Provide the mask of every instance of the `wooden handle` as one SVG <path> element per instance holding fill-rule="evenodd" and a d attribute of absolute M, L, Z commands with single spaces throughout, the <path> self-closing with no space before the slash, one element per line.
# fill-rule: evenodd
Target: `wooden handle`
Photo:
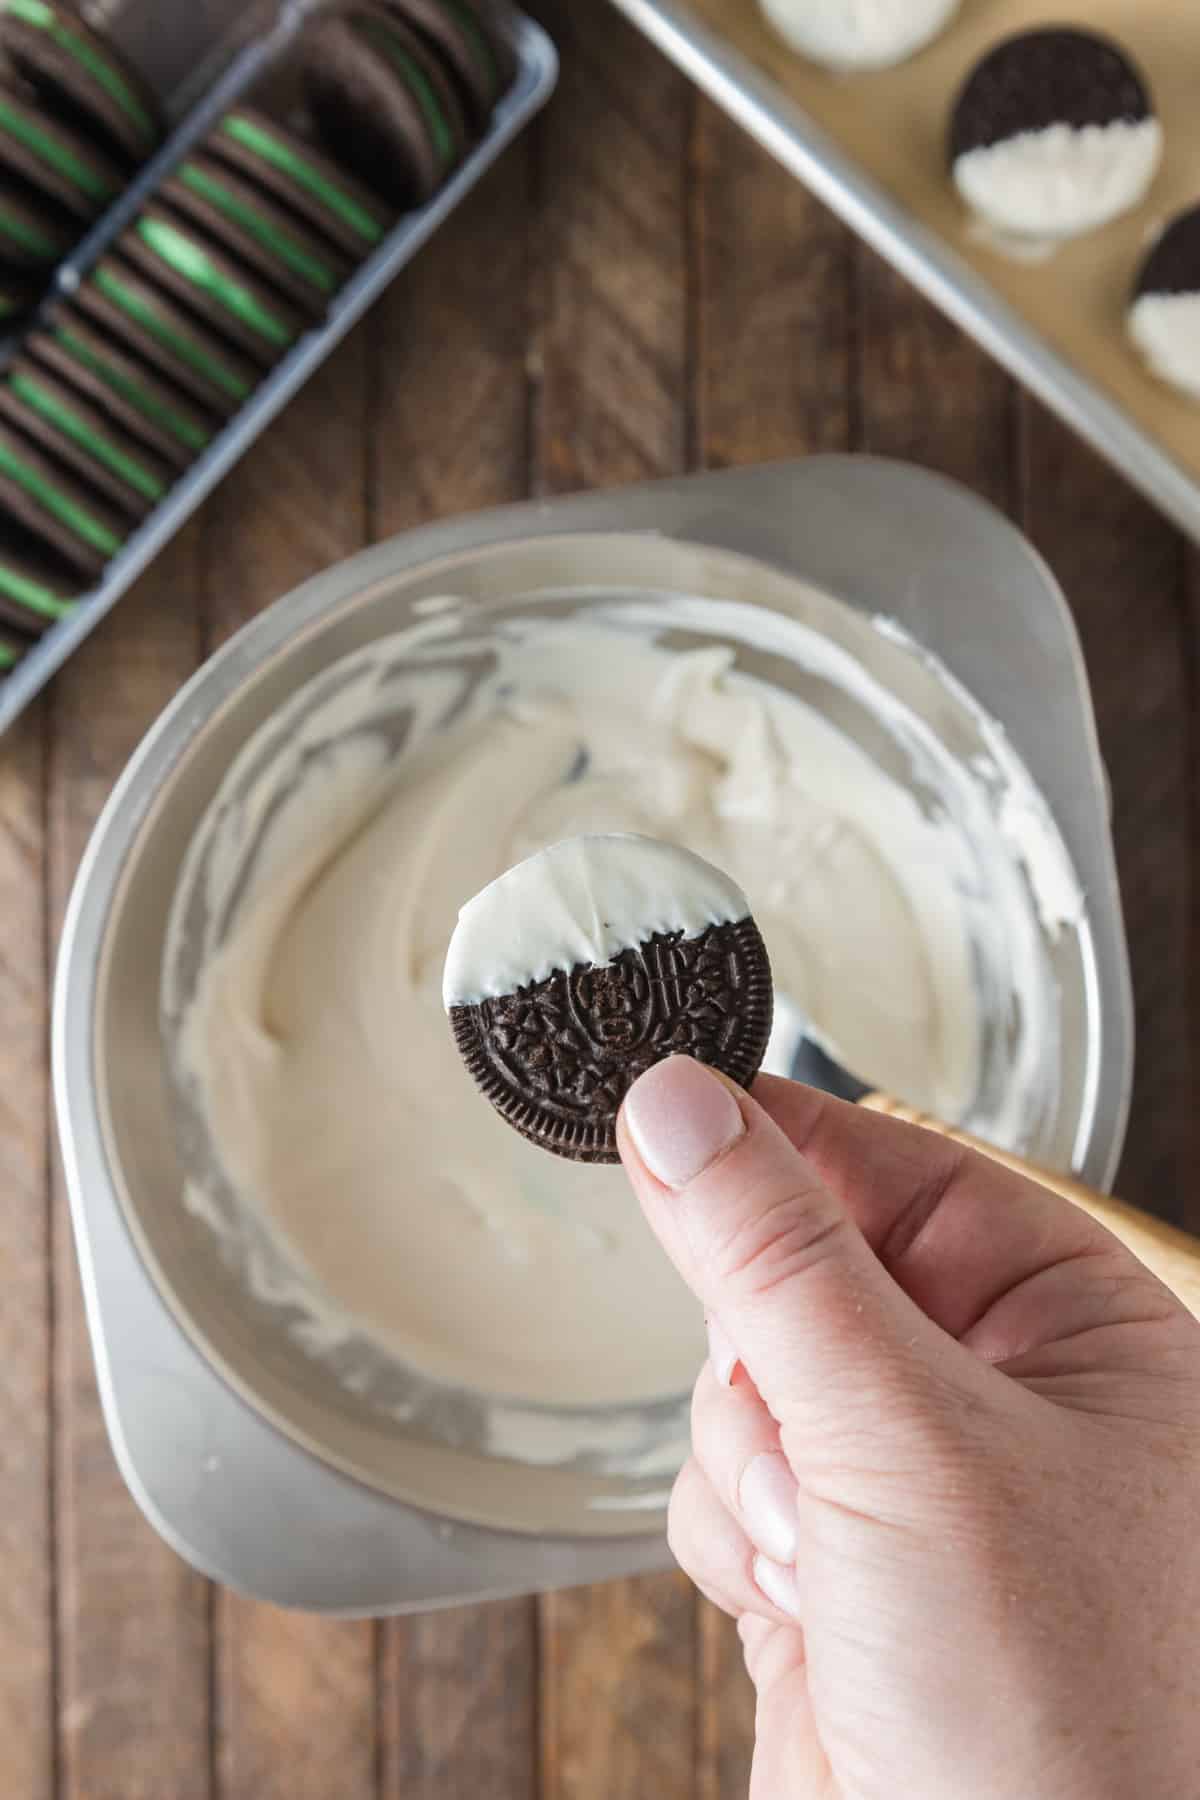
<path fill-rule="evenodd" d="M 1183 1302 L 1196 1318 L 1200 1318 L 1200 1240 L 1117 1200 L 1104 1196 L 1074 1178 L 1049 1171 L 934 1120 L 883 1094 L 870 1094 L 860 1103 L 866 1108 L 930 1130 L 981 1153 L 1067 1199 L 1108 1229 Z"/>

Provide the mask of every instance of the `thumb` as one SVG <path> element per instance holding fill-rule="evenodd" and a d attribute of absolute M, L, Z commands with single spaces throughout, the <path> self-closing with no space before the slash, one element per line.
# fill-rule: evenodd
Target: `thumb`
<path fill-rule="evenodd" d="M 887 1415 L 887 1402 L 936 1385 L 944 1404 L 947 1386 L 975 1389 L 988 1372 L 930 1319 L 887 1273 L 842 1203 L 758 1103 L 700 1063 L 681 1055 L 653 1066 L 628 1092 L 618 1124 L 618 1144 L 625 1167 L 651 1226 L 684 1279 L 723 1329 L 781 1429 L 809 1430 L 834 1417 L 858 1430 L 868 1400 L 877 1426 Z"/>

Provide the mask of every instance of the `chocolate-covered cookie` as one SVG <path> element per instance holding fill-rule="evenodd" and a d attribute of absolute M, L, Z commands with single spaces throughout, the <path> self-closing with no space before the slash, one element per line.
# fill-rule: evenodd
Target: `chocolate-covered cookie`
<path fill-rule="evenodd" d="M 967 205 L 984 223 L 1002 234 L 1050 241 L 1068 238 L 1102 226 L 1142 201 L 1162 159 L 1162 131 L 1145 81 L 1121 46 L 1104 37 L 1068 27 L 1030 31 L 997 45 L 971 73 L 955 104 L 951 121 L 949 151 L 953 179 Z"/>
<path fill-rule="evenodd" d="M 1139 273 L 1129 309 L 1128 328 L 1134 343 L 1155 375 L 1184 392 L 1200 398 L 1200 205 L 1173 217 L 1153 245 Z"/>
<path fill-rule="evenodd" d="M 317 25 L 305 41 L 303 65 L 306 96 L 319 134 L 337 158 L 396 205 L 413 208 L 427 202 L 456 168 L 470 139 L 462 109 L 447 72 L 425 43 L 397 16 L 371 6 L 335 13 Z"/>
<path fill-rule="evenodd" d="M 745 896 L 725 874 L 679 847 L 631 835 L 566 839 L 510 870 L 463 907 L 447 955 L 442 994 L 457 1046 L 477 1086 L 505 1120 L 530 1141 L 570 1160 L 589 1163 L 617 1162 L 615 1122 L 627 1090 L 648 1067 L 674 1054 L 690 1054 L 746 1086 L 758 1071 L 770 1037 L 773 1007 L 770 962 Z"/>

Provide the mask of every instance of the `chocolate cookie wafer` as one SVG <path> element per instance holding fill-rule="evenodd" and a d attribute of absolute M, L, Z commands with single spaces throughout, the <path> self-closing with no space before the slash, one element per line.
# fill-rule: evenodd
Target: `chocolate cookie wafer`
<path fill-rule="evenodd" d="M 93 328 L 67 306 L 61 306 L 51 318 L 46 329 L 31 333 L 24 342 L 25 353 L 105 412 L 136 439 L 158 453 L 179 473 L 206 449 L 216 433 L 216 424 L 181 392 Z"/>
<path fill-rule="evenodd" d="M 0 519 L 0 621 L 27 637 L 36 638 L 73 611 L 81 590 L 81 581 L 63 564 L 51 556 L 7 516 Z"/>
<path fill-rule="evenodd" d="M 0 44 L 18 71 L 46 103 L 47 110 L 65 115 L 88 139 L 97 135 L 107 148 L 133 165 L 147 159 L 161 143 L 165 130 L 155 95 L 119 51 L 97 32 L 90 28 L 73 8 L 43 0 L 5 0 L 0 12 Z"/>
<path fill-rule="evenodd" d="M 381 0 L 386 9 L 405 20 L 442 59 L 453 81 L 472 127 L 478 134 L 484 130 L 495 106 L 511 82 L 512 72 L 509 55 L 481 12 L 467 0 Z"/>
<path fill-rule="evenodd" d="M 6 513 L 85 577 L 97 577 L 123 544 L 130 529 L 125 518 L 52 459 L 22 433 L 0 419 L 0 519 Z"/>
<path fill-rule="evenodd" d="M 616 1162 L 616 1116 L 630 1086 L 648 1067 L 674 1054 L 689 1054 L 747 1086 L 761 1066 L 771 1032 L 773 1001 L 769 958 L 743 892 L 719 870 L 676 846 L 632 835 L 567 839 L 510 870 L 463 907 L 446 956 L 443 997 L 458 1050 L 481 1092 L 514 1129 L 544 1148 L 576 1162 Z"/>
<path fill-rule="evenodd" d="M 25 183 L 6 174 L 0 174 L 0 269 L 32 275 L 48 270 L 69 252 L 78 234 L 62 212 Z"/>
<path fill-rule="evenodd" d="M 93 220 L 118 196 L 125 182 L 121 171 L 113 160 L 78 133 L 49 116 L 34 98 L 19 91 L 11 77 L 6 81 L 0 76 L 0 165 L 83 223 Z"/>
<path fill-rule="evenodd" d="M 257 367 L 127 263 L 114 256 L 103 258 L 71 299 L 70 312 L 82 311 L 90 320 L 222 418 L 230 417 L 251 395 L 262 377 Z"/>
<path fill-rule="evenodd" d="M 225 114 L 207 141 L 206 151 L 270 194 L 357 261 L 364 258 L 382 243 L 392 221 L 382 201 L 343 169 L 324 156 L 321 151 L 264 114 L 242 105 Z"/>
<path fill-rule="evenodd" d="M 399 18 L 378 8 L 364 7 L 336 13 L 316 26 L 305 40 L 303 63 L 305 91 L 321 138 L 339 159 L 399 207 L 416 207 L 428 201 L 456 168 L 470 139 L 460 101 L 443 66 L 418 35 Z"/>
<path fill-rule="evenodd" d="M 168 492 L 174 478 L 167 464 L 128 435 L 103 412 L 30 359 L 20 355 L 0 380 L 0 414 L 133 519 L 142 519 Z"/>
<path fill-rule="evenodd" d="M 174 218 L 158 205 L 148 205 L 122 236 L 117 247 L 147 278 L 171 294 L 219 335 L 231 341 L 264 368 L 271 368 L 300 336 L 306 323 L 290 303 L 272 291 L 209 236 Z"/>

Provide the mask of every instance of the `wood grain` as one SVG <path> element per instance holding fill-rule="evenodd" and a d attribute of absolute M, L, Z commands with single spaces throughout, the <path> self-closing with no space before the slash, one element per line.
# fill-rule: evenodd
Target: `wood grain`
<path fill-rule="evenodd" d="M 58 1597 L 60 1652 L 59 1688 L 60 1800 L 210 1800 L 209 1632 L 207 1586 L 171 1552 L 139 1514 L 114 1465 L 100 1409 L 61 1177 L 56 1168 L 53 1184 Z M 52 696 L 53 737 L 49 776 L 48 903 L 55 937 L 80 855 L 110 788 L 142 734 L 196 664 L 197 532 L 190 528 L 172 547 L 60 674 Z"/>
<path fill-rule="evenodd" d="M 1104 755 L 1112 786 L 1114 838 L 1134 974 L 1137 1052 L 1133 1103 L 1126 1152 L 1116 1187 L 1126 1200 L 1172 1222 L 1183 1222 L 1196 1168 L 1195 1067 L 1188 982 L 1180 977 L 1195 902 L 1189 680 L 1181 541 L 1177 533 L 1121 480 L 1030 399 L 1023 399 L 1023 523 L 1064 586 L 1082 636 Z"/>
<path fill-rule="evenodd" d="M 382 300 L 369 323 L 371 418 L 370 516 L 374 535 L 381 538 L 443 516 L 500 505 L 524 498 L 528 487 L 529 378 L 526 363 L 529 309 L 531 144 L 527 138 L 511 153 Z M 536 1791 L 536 1606 L 528 1599 L 387 1622 L 381 1626 L 380 1800 L 522 1800 Z"/>
<path fill-rule="evenodd" d="M 44 705 L 32 708 L 0 747 L 0 1104 L 0 1265 L 4 1297 L 0 1307 L 0 1570 L 0 1743 L 10 1791 L 31 1800 L 49 1800 L 54 1788 L 50 1351 L 50 1282 L 46 1202 L 48 1099 L 45 1037 L 48 994 L 44 875 Z"/>
<path fill-rule="evenodd" d="M 563 59 L 563 83 L 540 132 L 537 218 L 540 394 L 534 417 L 534 486 L 548 493 L 670 475 L 683 468 L 690 434 L 689 352 L 690 338 L 689 148 L 693 101 L 685 83 L 601 0 L 576 0 L 553 11 Z M 642 1800 L 647 1794 L 682 1795 L 694 1791 L 695 1597 L 679 1576 L 667 1575 L 547 1598 L 542 1604 L 542 1800 Z"/>
<path fill-rule="evenodd" d="M 335 1785 L 339 1800 L 374 1800 L 377 1747 L 375 1628 L 368 1622 L 331 1621 L 282 1612 L 222 1590 L 216 1602 L 217 1792 L 221 1800 L 323 1800 Z M 203 616 L 207 641 L 214 646 L 301 581 L 362 546 L 366 521 L 366 336 L 359 330 L 334 354 L 213 498 L 203 520 L 205 584 Z"/>

